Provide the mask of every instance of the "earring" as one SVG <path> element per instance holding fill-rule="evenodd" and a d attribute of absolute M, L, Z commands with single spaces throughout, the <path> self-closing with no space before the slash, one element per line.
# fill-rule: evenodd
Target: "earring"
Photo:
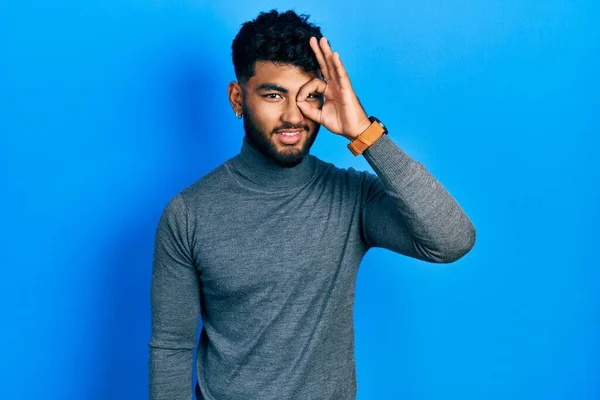
<path fill-rule="evenodd" d="M 241 119 L 242 117 L 242 113 L 237 111 L 236 110 L 235 114 L 238 119 Z"/>

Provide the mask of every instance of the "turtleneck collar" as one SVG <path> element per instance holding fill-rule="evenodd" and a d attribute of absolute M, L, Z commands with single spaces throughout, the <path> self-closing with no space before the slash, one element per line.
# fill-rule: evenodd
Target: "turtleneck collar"
<path fill-rule="evenodd" d="M 262 190 L 277 189 L 290 189 L 301 186 L 309 181 L 314 175 L 316 171 L 316 161 L 315 157 L 309 154 L 303 159 L 301 163 L 294 167 L 284 167 L 280 166 L 253 147 L 244 138 L 240 153 L 231 160 L 231 165 L 242 178 L 250 185 Z"/>

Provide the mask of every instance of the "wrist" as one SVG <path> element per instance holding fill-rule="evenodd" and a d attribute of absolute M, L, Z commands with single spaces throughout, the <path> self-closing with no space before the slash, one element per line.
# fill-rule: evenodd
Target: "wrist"
<path fill-rule="evenodd" d="M 356 129 L 346 135 L 346 138 L 350 140 L 350 141 L 354 140 L 364 132 L 368 129 L 371 124 L 371 122 L 366 114 L 365 114 L 363 118 L 361 118 L 361 122 L 358 124 Z"/>
<path fill-rule="evenodd" d="M 372 117 L 368 117 L 369 122 L 369 126 L 357 137 L 348 144 L 348 149 L 356 156 L 361 154 L 367 149 L 380 139 L 383 135 L 387 134 L 387 129 L 383 123 L 375 117 L 371 116 Z"/>

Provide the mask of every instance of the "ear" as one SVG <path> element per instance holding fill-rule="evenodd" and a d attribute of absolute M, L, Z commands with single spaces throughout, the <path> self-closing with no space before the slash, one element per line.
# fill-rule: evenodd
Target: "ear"
<path fill-rule="evenodd" d="M 233 110 L 236 115 L 242 113 L 242 88 L 237 82 L 233 81 L 228 85 L 228 98 Z"/>

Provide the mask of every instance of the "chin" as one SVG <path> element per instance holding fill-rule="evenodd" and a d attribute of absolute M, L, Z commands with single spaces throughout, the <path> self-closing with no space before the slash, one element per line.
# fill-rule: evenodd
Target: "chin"
<path fill-rule="evenodd" d="M 293 167 L 301 163 L 304 158 L 308 153 L 307 149 L 300 148 L 298 149 L 294 149 L 294 151 L 285 151 L 275 150 L 275 148 L 273 152 L 270 152 L 271 159 L 279 165 L 283 167 Z"/>
<path fill-rule="evenodd" d="M 308 155 L 316 137 L 316 132 L 310 132 L 298 143 L 291 145 L 286 145 L 278 142 L 278 140 L 274 135 L 271 144 L 269 154 L 270 152 L 271 159 L 279 165 L 285 167 L 293 167 L 301 163 L 304 158 Z"/>

